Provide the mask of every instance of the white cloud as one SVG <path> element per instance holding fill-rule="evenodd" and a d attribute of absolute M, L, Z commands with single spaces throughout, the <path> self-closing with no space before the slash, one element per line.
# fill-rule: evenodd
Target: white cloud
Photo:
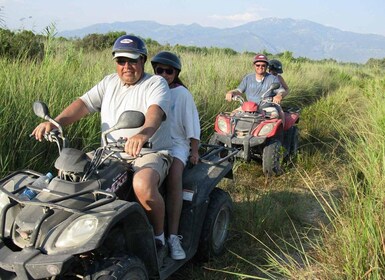
<path fill-rule="evenodd" d="M 258 15 L 254 13 L 251 13 L 247 12 L 242 14 L 226 15 L 215 15 L 209 16 L 209 18 L 217 20 L 227 20 L 235 22 L 246 22 L 253 21 L 261 19 L 262 18 Z"/>
<path fill-rule="evenodd" d="M 240 13 L 228 15 L 221 15 L 215 14 L 208 17 L 212 21 L 216 21 L 217 23 L 221 22 L 222 24 L 231 25 L 237 25 L 242 24 L 253 21 L 256 21 L 266 17 L 266 9 L 259 6 L 259 7 L 253 6 L 255 7 L 249 7 L 247 12 L 241 13 Z"/>

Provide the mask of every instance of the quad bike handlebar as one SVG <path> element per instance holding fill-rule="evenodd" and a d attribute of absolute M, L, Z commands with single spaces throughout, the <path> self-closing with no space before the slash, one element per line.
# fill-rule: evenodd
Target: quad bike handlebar
<path fill-rule="evenodd" d="M 112 132 L 121 129 L 139 128 L 145 123 L 145 117 L 142 112 L 130 110 L 122 113 L 119 118 L 116 124 L 102 133 L 102 146 L 96 149 L 93 157 L 90 163 L 84 172 L 81 181 L 86 181 L 95 173 L 98 168 L 104 161 L 118 153 L 124 152 L 124 149 L 127 139 L 121 138 L 114 142 L 107 142 L 107 135 Z M 40 101 L 36 101 L 33 105 L 33 108 L 36 115 L 54 124 L 58 128 L 44 134 L 45 140 L 56 143 L 61 154 L 63 150 L 69 146 L 68 142 L 64 135 L 63 127 L 57 122 L 50 117 L 48 108 L 46 104 Z M 152 144 L 148 142 L 143 145 L 144 148 L 152 148 Z"/>
<path fill-rule="evenodd" d="M 56 143 L 58 148 L 59 152 L 64 148 L 67 148 L 69 145 L 68 140 L 64 137 L 63 132 L 62 130 L 56 128 L 48 132 L 44 133 L 43 137 L 47 142 Z M 28 136 L 31 138 L 35 135 L 31 134 Z"/>
<path fill-rule="evenodd" d="M 232 98 L 233 101 L 238 101 L 240 104 L 241 105 L 245 102 L 243 97 L 240 95 L 234 95 Z"/>
<path fill-rule="evenodd" d="M 96 149 L 90 162 L 86 166 L 80 180 L 83 182 L 89 180 L 92 176 L 105 161 L 111 157 L 121 158 L 121 153 L 124 153 L 125 144 L 127 140 L 126 138 L 122 137 L 112 142 L 107 142 L 107 135 L 116 130 L 130 128 L 136 128 L 142 126 L 145 120 L 144 114 L 138 111 L 125 111 L 119 118 L 116 124 L 102 133 L 102 146 Z M 48 107 L 42 102 L 34 102 L 34 110 L 36 115 L 45 119 L 57 126 L 58 128 L 49 132 L 44 135 L 45 140 L 56 143 L 60 153 L 69 146 L 68 142 L 64 136 L 63 128 L 49 116 Z M 209 164 L 219 164 L 227 160 L 235 155 L 236 151 L 232 149 L 221 147 L 211 147 L 210 152 L 206 153 L 199 158 L 201 162 Z M 143 145 L 143 148 L 152 148 L 152 142 L 148 142 Z M 223 153 L 223 149 L 227 150 L 225 157 L 219 157 L 218 154 Z M 124 157 L 124 159 L 130 161 L 135 159 L 135 157 L 130 157 L 128 158 Z M 243 102 L 243 99 L 240 95 L 238 98 Z"/>
<path fill-rule="evenodd" d="M 127 140 L 127 138 L 121 137 L 116 141 L 114 142 L 108 142 L 106 145 L 106 149 L 110 150 L 111 151 L 120 152 L 124 152 L 125 144 Z M 152 143 L 150 142 L 146 142 L 143 146 L 143 148 L 146 148 L 151 149 L 152 147 Z"/>
<path fill-rule="evenodd" d="M 272 96 L 273 98 L 276 94 L 274 91 L 279 88 L 280 88 L 280 84 L 278 83 L 272 83 L 268 89 L 261 95 L 261 100 L 259 104 L 257 105 L 259 106 L 263 103 L 267 102 L 271 102 Z M 238 95 L 233 95 L 232 98 L 233 101 L 238 101 L 240 104 L 241 106 L 245 101 L 245 100 L 242 96 L 237 94 Z"/>

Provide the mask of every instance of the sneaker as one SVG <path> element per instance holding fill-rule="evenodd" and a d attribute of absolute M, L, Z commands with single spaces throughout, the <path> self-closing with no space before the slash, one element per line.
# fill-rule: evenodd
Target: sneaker
<path fill-rule="evenodd" d="M 158 239 L 155 239 L 155 242 L 157 251 L 158 263 L 159 263 L 161 267 L 163 263 L 165 258 L 167 257 L 168 253 L 168 247 L 167 245 L 162 243 L 163 242 Z"/>
<path fill-rule="evenodd" d="M 169 248 L 171 254 L 171 258 L 175 260 L 181 260 L 186 258 L 186 255 L 184 250 L 181 245 L 181 241 L 183 237 L 179 235 L 171 235 L 167 242 L 168 242 Z"/>

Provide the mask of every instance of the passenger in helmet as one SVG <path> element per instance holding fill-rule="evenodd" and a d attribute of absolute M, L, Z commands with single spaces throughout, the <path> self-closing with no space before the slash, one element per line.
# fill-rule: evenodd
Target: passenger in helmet
<path fill-rule="evenodd" d="M 198 163 L 199 159 L 198 151 L 200 138 L 200 125 L 198 112 L 192 95 L 179 77 L 182 67 L 179 57 L 173 53 L 166 51 L 161 51 L 150 60 L 155 74 L 162 76 L 167 82 L 170 88 L 171 96 L 171 110 L 170 114 L 171 122 L 171 135 L 173 142 L 171 153 L 173 157 L 173 161 L 168 175 L 166 179 L 167 185 L 166 205 L 168 221 L 168 230 L 169 236 L 168 241 L 171 257 L 176 260 L 180 260 L 187 257 L 181 245 L 182 236 L 178 235 L 179 221 L 182 209 L 182 177 L 183 171 L 188 161 L 194 165 Z"/>
<path fill-rule="evenodd" d="M 253 64 L 255 73 L 251 73 L 246 75 L 241 82 L 239 86 L 235 89 L 227 92 L 225 98 L 227 101 L 231 101 L 234 95 L 240 95 L 245 93 L 247 100 L 260 104 L 262 103 L 262 95 L 268 90 L 272 83 L 280 83 L 277 77 L 266 72 L 269 64 L 269 60 L 265 55 L 261 54 L 257 54 L 253 60 Z M 282 99 L 282 98 L 286 96 L 286 91 L 282 86 L 275 91 L 276 94 L 271 101 L 279 105 Z M 270 106 L 272 108 L 264 108 L 265 111 L 269 112 L 269 115 L 275 117 L 279 116 L 277 109 L 273 109 L 276 107 Z M 234 111 L 240 111 L 241 109 L 240 107 Z"/>
<path fill-rule="evenodd" d="M 269 61 L 269 67 L 268 65 L 269 73 L 271 74 L 278 77 L 279 80 L 282 86 L 285 90 L 286 92 L 286 96 L 289 92 L 289 88 L 287 84 L 281 74 L 283 73 L 283 69 L 282 64 L 279 60 L 273 59 Z"/>
<path fill-rule="evenodd" d="M 171 151 L 172 143 L 169 118 L 170 107 L 170 92 L 168 84 L 162 77 L 145 73 L 144 68 L 147 57 L 146 45 L 139 37 L 131 35 L 125 35 L 118 38 L 113 45 L 112 52 L 113 60 L 116 66 L 116 73 L 105 76 L 102 80 L 87 92 L 72 103 L 54 119 L 63 126 L 69 125 L 92 113 L 100 112 L 101 118 L 101 128 L 103 132 L 115 125 L 121 113 L 127 110 L 135 110 L 143 112 L 146 118 L 143 126 L 138 129 L 126 129 L 118 130 L 109 135 L 108 141 L 115 141 L 122 137 L 127 139 L 125 144 L 123 158 L 130 156 L 136 158 L 132 165 L 134 170 L 133 187 L 136 197 L 145 210 L 156 236 L 155 242 L 159 248 L 165 248 L 164 227 L 165 204 L 158 188 L 165 178 L 172 161 Z M 53 123 L 45 122 L 38 125 L 32 132 L 36 139 L 41 141 L 45 133 L 51 131 L 54 127 Z M 152 148 L 142 148 L 147 141 L 152 142 Z"/>

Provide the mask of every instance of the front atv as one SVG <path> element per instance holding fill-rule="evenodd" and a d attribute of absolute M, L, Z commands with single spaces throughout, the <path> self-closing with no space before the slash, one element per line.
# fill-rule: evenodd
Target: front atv
<path fill-rule="evenodd" d="M 43 174 L 30 170 L 22 170 L 12 173 L 0 180 L 0 279 L 100 279 L 166 279 L 199 251 L 207 257 L 223 252 L 228 232 L 231 213 L 231 198 L 224 191 L 217 188 L 217 184 L 225 177 L 231 177 L 233 150 L 209 145 L 202 145 L 206 151 L 201 157 L 201 162 L 193 168 L 186 168 L 183 177 L 183 190 L 184 200 L 180 226 L 180 233 L 184 236 L 183 245 L 187 256 L 185 260 L 175 261 L 168 257 L 161 259 L 157 254 L 153 230 L 143 208 L 136 202 L 131 185 L 133 173 L 130 163 L 118 157 L 124 146 L 124 140 L 108 143 L 106 135 L 115 129 L 139 127 L 144 123 L 144 115 L 138 112 L 128 111 L 122 114 L 116 125 L 102 135 L 103 145 L 91 154 L 86 154 L 79 150 L 69 148 L 61 128 L 45 136 L 47 140 L 58 144 L 60 155 L 56 161 L 57 175 L 45 186 L 37 187 L 32 183 Z M 45 104 L 39 103 L 34 105 L 35 114 L 52 122 Z M 34 190 L 38 194 L 30 200 L 23 200 L 19 195 L 27 188 Z M 223 150 L 227 151 L 228 156 L 223 158 L 218 155 Z"/>

